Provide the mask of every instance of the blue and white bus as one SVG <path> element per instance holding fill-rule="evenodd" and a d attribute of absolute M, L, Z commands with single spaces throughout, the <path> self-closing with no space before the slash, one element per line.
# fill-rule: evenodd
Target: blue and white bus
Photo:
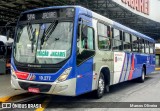
<path fill-rule="evenodd" d="M 14 89 L 21 89 L 36 93 L 44 93 L 58 95 L 75 96 L 89 92 L 93 92 L 96 98 L 100 98 L 103 96 L 105 91 L 109 91 L 109 86 L 125 81 L 136 79 L 142 82 L 145 80 L 145 76 L 155 70 L 155 60 L 154 47 L 155 41 L 151 38 L 100 15 L 92 11 L 80 6 L 58 6 L 54 7 L 50 7 L 31 10 L 21 13 L 19 20 L 18 20 L 12 54 L 11 65 L 11 84 Z"/>

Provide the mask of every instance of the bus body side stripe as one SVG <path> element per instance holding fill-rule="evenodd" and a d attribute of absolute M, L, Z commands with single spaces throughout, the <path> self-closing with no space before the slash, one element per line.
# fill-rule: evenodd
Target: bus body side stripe
<path fill-rule="evenodd" d="M 123 82 L 124 80 L 125 74 L 127 67 L 128 60 L 127 62 L 128 58 L 128 56 L 125 52 L 125 57 L 123 65 L 124 66 L 122 72 L 121 79 L 120 77 L 120 82 Z"/>
<path fill-rule="evenodd" d="M 126 56 L 127 55 L 126 68 L 124 71 L 124 79 L 123 77 L 121 81 L 125 81 L 125 78 L 128 70 L 129 60 L 129 54 L 127 52 Z"/>
<path fill-rule="evenodd" d="M 128 65 L 126 73 L 124 80 L 124 81 L 128 80 L 129 72 L 130 74 L 131 64 L 132 58 L 132 54 L 127 55 L 129 56 L 128 59 Z"/>
<path fill-rule="evenodd" d="M 131 80 L 133 75 L 134 67 L 134 54 L 132 54 L 132 63 L 130 73 L 128 79 L 129 80 Z"/>
<path fill-rule="evenodd" d="M 120 76 L 119 81 L 120 83 L 121 81 L 121 77 L 122 79 L 123 72 L 125 65 L 126 58 L 126 54 L 125 53 L 124 62 L 123 60 L 123 65 Z"/>

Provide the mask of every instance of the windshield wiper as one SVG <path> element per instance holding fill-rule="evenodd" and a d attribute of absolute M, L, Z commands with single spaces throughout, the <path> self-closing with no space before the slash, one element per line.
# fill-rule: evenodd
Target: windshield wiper
<path fill-rule="evenodd" d="M 31 26 L 30 22 L 28 22 L 27 26 L 27 30 L 29 37 L 30 42 L 31 40 L 31 49 L 33 54 L 34 46 L 34 44 L 35 40 L 34 42 L 35 38 L 36 28 L 33 32 L 32 24 Z"/>
<path fill-rule="evenodd" d="M 47 41 L 50 36 L 55 29 L 58 23 L 58 21 L 56 20 L 52 22 L 49 26 L 43 33 L 41 40 L 41 47 L 43 45 L 45 41 Z"/>
<path fill-rule="evenodd" d="M 33 37 L 32 33 L 33 31 L 32 25 L 31 25 L 29 21 L 27 24 L 27 30 L 29 37 L 30 42 L 31 41 Z"/>

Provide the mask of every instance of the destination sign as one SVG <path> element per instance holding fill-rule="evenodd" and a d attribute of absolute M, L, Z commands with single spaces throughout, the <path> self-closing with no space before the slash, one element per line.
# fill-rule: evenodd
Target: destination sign
<path fill-rule="evenodd" d="M 24 21 L 39 20 L 50 19 L 61 18 L 65 18 L 74 17 L 74 8 L 63 8 L 61 9 L 55 9 L 43 10 L 35 11 L 28 13 L 23 14 L 20 19 L 20 21 Z"/>
<path fill-rule="evenodd" d="M 43 19 L 56 18 L 58 17 L 56 12 L 45 12 L 47 13 L 43 13 L 42 16 Z"/>
<path fill-rule="evenodd" d="M 66 50 L 37 50 L 37 55 L 35 55 L 39 58 L 66 58 Z"/>

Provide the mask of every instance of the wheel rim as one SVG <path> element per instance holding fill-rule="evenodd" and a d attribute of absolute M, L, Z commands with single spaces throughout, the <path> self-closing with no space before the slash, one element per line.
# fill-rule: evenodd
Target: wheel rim
<path fill-rule="evenodd" d="M 143 70 L 142 75 L 142 80 L 146 79 L 145 78 L 145 75 Z"/>
<path fill-rule="evenodd" d="M 101 77 L 100 76 L 99 83 L 99 87 L 98 85 L 99 93 L 99 94 L 103 94 L 104 90 L 104 79 Z"/>

